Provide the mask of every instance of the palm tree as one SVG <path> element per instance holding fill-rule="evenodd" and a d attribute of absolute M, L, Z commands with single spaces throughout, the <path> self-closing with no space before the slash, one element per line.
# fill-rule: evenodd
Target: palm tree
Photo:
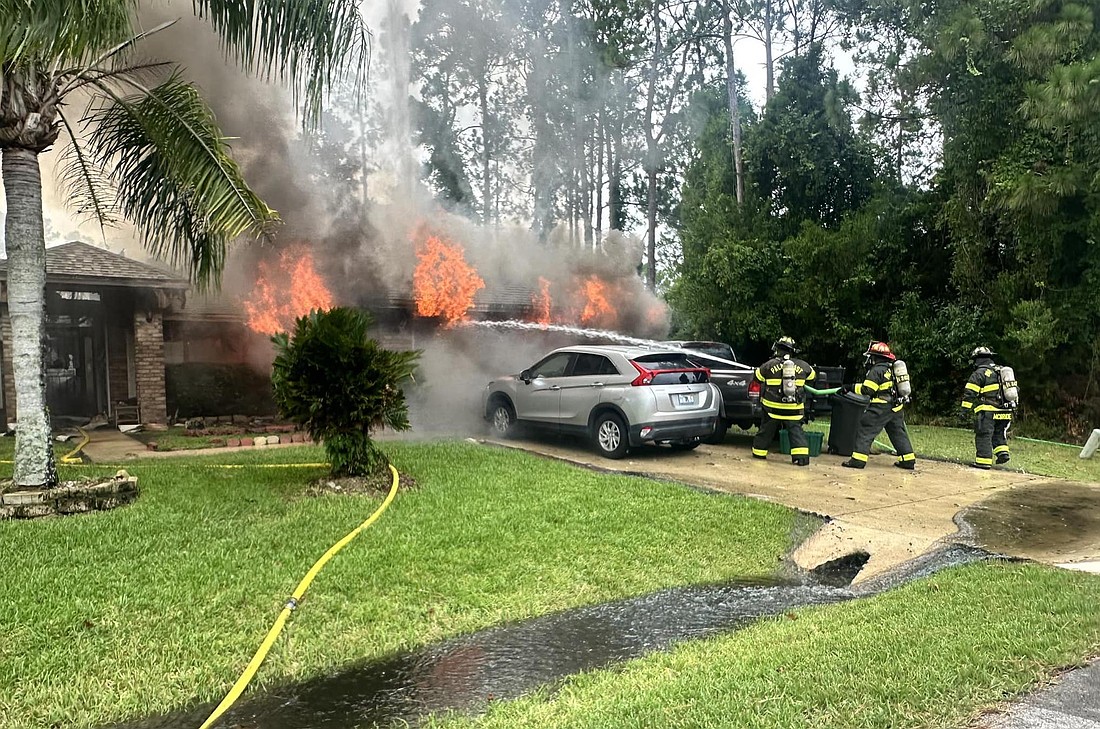
<path fill-rule="evenodd" d="M 228 243 L 242 236 L 264 236 L 278 221 L 277 215 L 248 187 L 211 112 L 198 92 L 171 63 L 142 62 L 137 56 L 142 40 L 173 23 L 141 31 L 137 18 L 137 0 L 0 0 L 0 150 L 7 207 L 5 237 L 8 259 L 8 293 L 18 420 L 14 475 L 16 488 L 56 486 L 41 350 L 44 330 L 45 253 L 39 155 L 61 139 L 64 144 L 62 178 L 72 208 L 108 224 L 120 218 L 133 222 L 157 256 L 184 266 L 199 287 L 218 283 Z M 221 39 L 227 58 L 249 71 L 284 83 L 292 89 L 307 130 L 319 122 L 324 96 L 333 84 L 353 74 L 360 83 L 366 66 L 369 36 L 355 0 L 192 0 L 194 13 L 208 22 Z M 81 113 L 73 114 L 65 104 L 79 94 Z"/>

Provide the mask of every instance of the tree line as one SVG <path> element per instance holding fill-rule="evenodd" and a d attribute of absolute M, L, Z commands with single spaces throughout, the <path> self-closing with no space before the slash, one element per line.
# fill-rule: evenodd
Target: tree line
<path fill-rule="evenodd" d="M 556 225 L 573 245 L 596 245 L 608 229 L 645 229 L 647 282 L 668 292 L 677 336 L 721 339 L 756 360 L 780 333 L 795 336 L 820 363 L 844 363 L 855 370 L 869 338 L 887 339 L 907 358 L 918 389 L 915 411 L 933 417 L 954 413 L 972 346 L 988 343 L 1016 368 L 1025 395 L 1020 427 L 1033 434 L 1081 437 L 1100 421 L 1100 258 L 1097 210 L 1100 96 L 1096 0 L 1062 0 L 914 3 L 907 0 L 765 0 L 694 2 L 663 0 L 428 0 L 412 29 L 419 140 L 431 154 L 425 172 L 440 199 L 489 223 L 506 216 L 529 218 L 544 238 Z M 762 109 L 749 102 L 736 51 L 744 39 L 764 49 L 766 77 Z M 841 77 L 831 61 L 840 49 L 853 61 L 859 85 Z"/>

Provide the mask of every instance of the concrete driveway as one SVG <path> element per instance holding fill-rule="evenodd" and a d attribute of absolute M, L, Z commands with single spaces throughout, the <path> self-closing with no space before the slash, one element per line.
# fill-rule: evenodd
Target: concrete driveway
<path fill-rule="evenodd" d="M 871 556 L 855 580 L 858 584 L 922 554 L 944 539 L 982 546 L 994 552 L 1072 568 L 1100 571 L 1100 484 L 1083 484 L 1004 470 L 982 471 L 958 464 L 920 460 L 914 473 L 894 468 L 892 455 L 872 456 L 865 471 L 842 468 L 843 457 L 821 454 L 806 468 L 793 467 L 789 457 L 774 452 L 765 462 L 752 458 L 747 448 L 737 444 L 705 445 L 685 453 L 659 447 L 635 449 L 622 461 L 609 460 L 596 455 L 583 440 L 546 436 L 486 441 L 608 471 L 643 475 L 766 500 L 828 518 L 827 523 L 792 555 L 799 566 L 810 569 L 827 561 L 862 551 Z"/>

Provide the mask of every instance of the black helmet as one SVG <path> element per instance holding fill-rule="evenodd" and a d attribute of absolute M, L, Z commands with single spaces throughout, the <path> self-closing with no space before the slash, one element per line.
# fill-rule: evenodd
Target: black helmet
<path fill-rule="evenodd" d="M 981 358 L 993 358 L 997 353 L 987 346 L 978 346 L 971 352 L 970 359 L 975 360 Z"/>
<path fill-rule="evenodd" d="M 791 355 L 794 355 L 799 353 L 795 340 L 791 337 L 787 336 L 781 336 L 773 345 L 773 353 L 778 356 L 780 352 L 785 352 Z"/>

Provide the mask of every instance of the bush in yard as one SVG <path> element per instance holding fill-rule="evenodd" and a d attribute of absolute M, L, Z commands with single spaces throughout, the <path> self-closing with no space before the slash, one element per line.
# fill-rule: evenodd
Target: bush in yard
<path fill-rule="evenodd" d="M 401 384 L 412 378 L 419 352 L 386 350 L 367 334 L 372 321 L 370 314 L 354 309 L 339 307 L 326 311 L 315 311 L 297 320 L 293 334 L 279 333 L 272 337 L 277 353 L 273 366 L 272 382 L 275 400 L 281 415 L 306 429 L 314 440 L 322 441 L 331 464 L 333 476 L 364 476 L 379 473 L 387 467 L 388 460 L 372 441 L 371 432 L 383 427 L 401 431 L 409 429 L 408 410 Z"/>

